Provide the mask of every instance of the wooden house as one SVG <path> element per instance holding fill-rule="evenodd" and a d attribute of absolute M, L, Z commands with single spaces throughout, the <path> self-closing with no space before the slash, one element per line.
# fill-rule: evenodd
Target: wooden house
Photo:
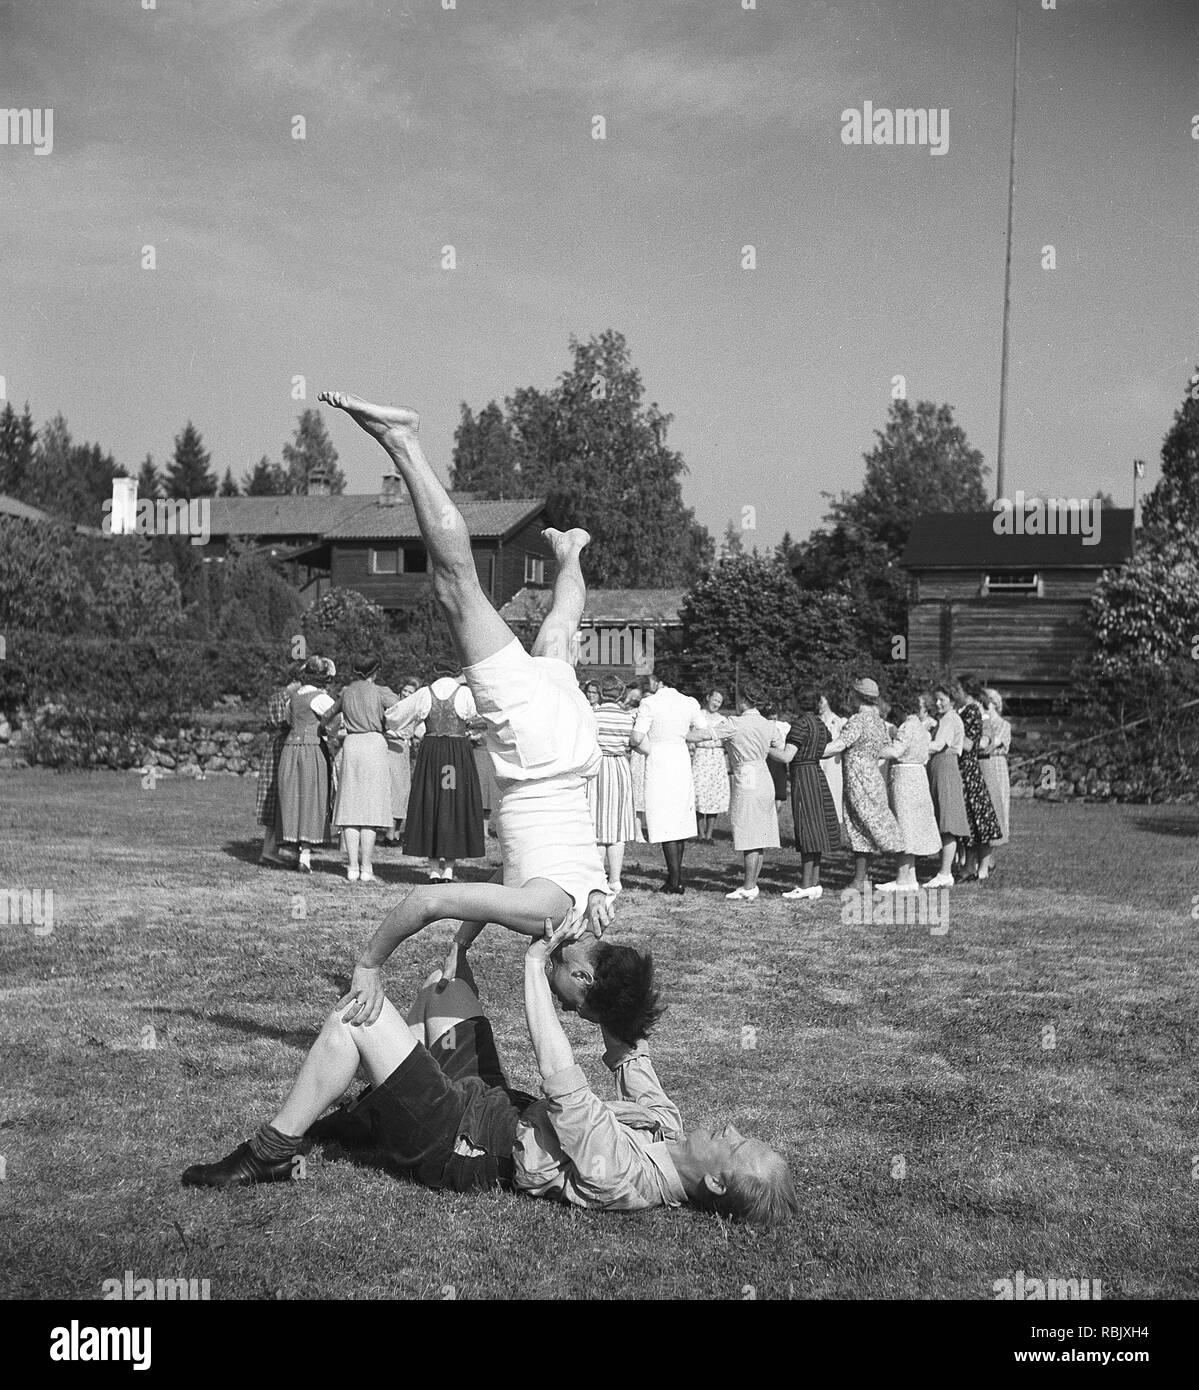
<path fill-rule="evenodd" d="M 411 609 L 429 584 L 428 561 L 413 508 L 400 478 L 386 476 L 380 494 L 330 494 L 322 492 L 293 496 L 213 499 L 210 554 L 215 560 L 224 554 L 231 537 L 251 540 L 293 569 L 294 580 L 312 601 L 331 587 L 353 588 L 389 612 Z M 480 582 L 497 608 L 524 586 L 545 586 L 552 580 L 552 553 L 540 534 L 547 524 L 543 498 L 489 500 L 462 491 L 450 494 L 466 520 Z"/>
<path fill-rule="evenodd" d="M 687 591 L 682 588 L 660 589 L 612 589 L 588 588 L 585 611 L 580 622 L 577 673 L 580 682 L 613 674 L 628 682 L 654 669 L 655 654 L 666 634 L 680 629 L 680 610 Z M 499 610 L 506 621 L 528 641 L 533 638 L 550 605 L 551 595 L 543 590 L 523 588 Z"/>
<path fill-rule="evenodd" d="M 1071 668 L 1088 648 L 1088 609 L 1096 581 L 1104 569 L 1120 567 L 1133 553 L 1133 510 L 1103 508 L 1091 538 L 1079 533 L 1039 534 L 996 532 L 997 512 L 922 515 L 915 520 L 900 563 L 909 575 L 907 656 L 910 663 L 937 666 L 955 674 L 971 673 L 1018 697 L 1053 697 L 1068 688 Z"/>

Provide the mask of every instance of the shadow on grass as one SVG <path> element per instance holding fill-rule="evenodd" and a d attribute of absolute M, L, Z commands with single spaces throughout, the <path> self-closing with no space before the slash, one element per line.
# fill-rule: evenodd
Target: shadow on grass
<path fill-rule="evenodd" d="M 1133 819 L 1133 824 L 1138 830 L 1148 833 L 1180 837 L 1199 837 L 1199 814 L 1162 817 L 1139 816 Z"/>
<path fill-rule="evenodd" d="M 219 1027 L 280 1042 L 306 1053 L 310 1050 L 318 1030 L 314 1028 L 302 1031 L 281 1028 L 254 1020 L 235 1016 L 225 1013 L 206 1013 L 193 1008 L 181 1007 L 156 1007 L 155 1013 L 187 1017 Z"/>

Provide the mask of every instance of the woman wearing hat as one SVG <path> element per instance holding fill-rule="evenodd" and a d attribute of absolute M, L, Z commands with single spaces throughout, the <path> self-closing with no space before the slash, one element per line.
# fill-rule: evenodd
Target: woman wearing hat
<path fill-rule="evenodd" d="M 631 744 L 635 715 L 620 705 L 625 693 L 625 685 L 616 675 L 610 675 L 600 685 L 601 702 L 593 709 L 597 738 L 603 758 L 596 777 L 588 783 L 595 818 L 596 836 L 607 875 L 609 892 L 615 894 L 622 891 L 621 875 L 625 842 L 638 839 L 637 821 L 634 813 L 630 764 Z"/>
<path fill-rule="evenodd" d="M 408 811 L 405 853 L 427 858 L 430 882 L 452 881 L 458 858 L 481 858 L 486 855 L 481 788 L 470 741 L 470 723 L 479 716 L 470 688 L 463 683 L 460 667 L 443 660 L 434 667 L 434 680 L 388 711 L 389 722 L 396 730 L 407 730 L 423 720 L 426 729 L 416 759 Z"/>
<path fill-rule="evenodd" d="M 889 805 L 887 791 L 880 769 L 882 751 L 889 741 L 887 730 L 878 710 L 880 692 L 875 680 L 860 677 L 852 687 L 858 706 L 857 712 L 850 716 L 839 737 L 826 746 L 825 753 L 843 752 L 844 756 L 844 819 L 850 845 L 855 857 L 855 872 L 851 887 L 858 892 L 870 892 L 869 865 L 872 854 L 903 852 L 903 837 Z"/>
<path fill-rule="evenodd" d="M 1003 701 L 1000 691 L 988 686 L 983 692 L 985 705 L 983 735 L 979 757 L 981 770 L 995 810 L 1001 833 L 998 839 L 991 842 L 991 849 L 1008 842 L 1010 834 L 1010 790 L 1009 757 L 1012 731 L 1010 722 L 1003 717 Z M 988 872 L 994 868 L 994 857 L 992 852 L 986 865 Z"/>
<path fill-rule="evenodd" d="M 930 743 L 928 770 L 930 790 L 942 843 L 940 870 L 924 887 L 936 888 L 953 886 L 952 865 L 959 839 L 968 838 L 970 833 L 959 763 L 964 741 L 963 722 L 954 709 L 952 696 L 947 686 L 939 685 L 933 691 L 934 706 L 938 717 L 938 724 Z"/>
<path fill-rule="evenodd" d="M 323 722 L 336 710 L 334 702 L 325 689 L 329 678 L 322 658 L 312 656 L 305 664 L 300 674 L 299 683 L 289 696 L 287 711 L 289 730 L 280 752 L 278 767 L 278 790 L 282 841 L 297 844 L 299 851 L 298 868 L 301 873 L 311 873 L 311 847 L 327 843 L 330 793 L 328 763 L 320 739 Z"/>
<path fill-rule="evenodd" d="M 374 883 L 373 856 L 377 831 L 385 831 L 392 825 L 392 794 L 384 713 L 400 699 L 392 690 L 375 682 L 380 662 L 376 655 L 361 655 L 354 660 L 353 679 L 326 716 L 327 723 L 340 714 L 344 723 L 345 737 L 339 760 L 339 776 L 332 825 L 344 832 L 348 882 Z"/>

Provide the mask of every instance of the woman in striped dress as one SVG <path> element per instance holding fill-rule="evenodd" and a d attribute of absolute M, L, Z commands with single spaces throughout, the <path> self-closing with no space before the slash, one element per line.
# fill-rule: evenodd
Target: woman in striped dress
<path fill-rule="evenodd" d="M 601 689 L 601 703 L 593 709 L 597 738 L 603 757 L 597 776 L 588 783 L 596 827 L 596 837 L 607 874 L 609 891 L 614 894 L 622 891 L 621 875 L 625 842 L 639 838 L 633 805 L 632 782 L 630 767 L 631 738 L 635 720 L 634 714 L 619 704 L 625 693 L 624 684 L 618 677 L 612 676 L 604 680 Z"/>
<path fill-rule="evenodd" d="M 692 741 L 692 771 L 695 791 L 699 833 L 701 839 L 712 842 L 716 817 L 728 811 L 730 803 L 730 784 L 729 769 L 723 741 L 714 735 L 702 740 Z M 723 692 L 713 688 L 707 694 L 701 718 L 706 729 L 713 730 L 722 722 L 720 711 L 724 703 Z"/>
<path fill-rule="evenodd" d="M 260 758 L 256 794 L 256 821 L 265 828 L 259 864 L 287 866 L 289 861 L 279 855 L 280 819 L 278 791 L 278 768 L 280 755 L 290 727 L 288 716 L 291 696 L 301 683 L 297 680 L 274 690 L 268 700 L 266 726 L 270 737 Z"/>
<path fill-rule="evenodd" d="M 801 693 L 799 700 L 800 716 L 790 727 L 784 750 L 770 752 L 770 759 L 790 768 L 792 809 L 796 847 L 802 857 L 802 883 L 781 896 L 793 900 L 821 898 L 820 872 L 822 856 L 841 848 L 842 832 L 830 789 L 820 761 L 829 740 L 827 727 L 816 712 L 820 696 L 814 689 Z"/>

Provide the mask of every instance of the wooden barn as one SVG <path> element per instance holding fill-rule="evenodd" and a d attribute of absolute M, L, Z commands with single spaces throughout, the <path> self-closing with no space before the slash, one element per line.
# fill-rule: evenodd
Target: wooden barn
<path fill-rule="evenodd" d="M 1071 668 L 1088 646 L 1087 610 L 1094 586 L 1103 569 L 1117 568 L 1131 556 L 1133 540 L 1133 510 L 1104 508 L 1095 534 L 1090 539 L 1081 534 L 996 534 L 996 512 L 924 515 L 916 518 L 900 563 L 910 577 L 908 612 L 908 661 L 946 669 L 955 674 L 970 673 L 998 685 L 1016 698 L 1050 698 L 1068 689 Z"/>
<path fill-rule="evenodd" d="M 580 682 L 613 674 L 628 682 L 654 670 L 655 653 L 660 650 L 663 637 L 680 629 L 680 611 L 686 592 L 683 588 L 659 589 L 613 589 L 589 588 L 584 613 L 580 623 L 580 643 L 577 673 Z M 505 620 L 527 640 L 531 640 L 549 608 L 551 596 L 547 591 L 522 588 L 500 611 Z"/>

